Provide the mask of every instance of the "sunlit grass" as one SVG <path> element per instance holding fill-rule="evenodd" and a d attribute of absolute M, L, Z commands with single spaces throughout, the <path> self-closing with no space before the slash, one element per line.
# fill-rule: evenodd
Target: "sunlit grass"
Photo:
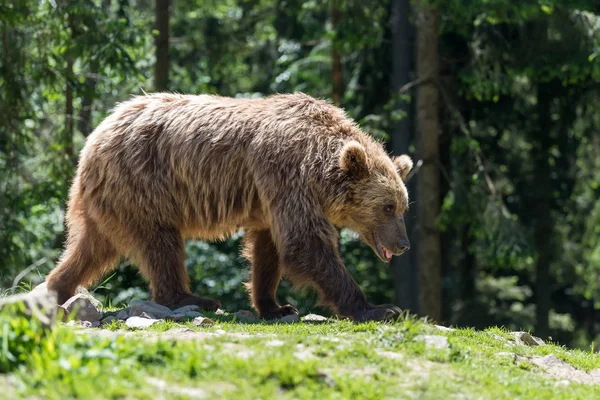
<path fill-rule="evenodd" d="M 404 315 L 398 322 L 357 324 L 344 320 L 332 320 L 321 324 L 236 321 L 232 314 L 217 315 L 206 313 L 216 324 L 199 328 L 190 323 L 161 322 L 144 331 L 133 331 L 117 320 L 102 330 L 77 330 L 61 325 L 37 347 L 29 349 L 30 355 L 11 371 L 10 398 L 159 398 L 190 398 L 194 397 L 247 399 L 264 398 L 352 398 L 369 399 L 392 398 L 473 398 L 590 399 L 597 395 L 598 387 L 575 383 L 560 387 L 529 362 L 510 357 L 498 357 L 499 352 L 508 352 L 525 356 L 554 354 L 577 368 L 588 371 L 600 367 L 600 357 L 592 352 L 575 351 L 551 344 L 538 347 L 517 346 L 509 332 L 500 328 L 477 331 L 466 329 L 442 331 L 421 320 Z M 440 349 L 427 348 L 420 335 L 439 335 L 448 337 L 449 347 Z M 35 328 L 26 321 L 17 328 L 24 332 Z"/>

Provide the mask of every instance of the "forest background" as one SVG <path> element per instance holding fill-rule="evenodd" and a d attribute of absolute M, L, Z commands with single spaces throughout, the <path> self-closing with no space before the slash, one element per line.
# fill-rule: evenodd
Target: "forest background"
<path fill-rule="evenodd" d="M 384 265 L 352 232 L 341 231 L 341 250 L 346 265 L 373 303 L 393 302 L 410 311 L 446 324 L 481 328 L 493 325 L 532 331 L 567 345 L 589 349 L 600 336 L 600 72 L 600 3 L 595 0 L 344 0 L 155 0 L 0 0 L 0 287 L 4 293 L 37 285 L 55 265 L 64 243 L 64 207 L 79 152 L 86 137 L 117 102 L 152 91 L 249 97 L 299 91 L 337 103 L 368 132 L 386 144 L 390 154 L 410 153 L 417 165 L 409 183 L 411 210 L 407 219 L 412 251 Z M 187 262 L 195 293 L 219 299 L 228 310 L 250 307 L 242 283 L 248 278 L 247 264 L 238 251 L 243 231 L 222 243 L 187 242 Z M 116 271 L 96 287 L 96 295 L 115 306 L 148 295 L 147 284 L 125 259 Z M 315 294 L 294 292 L 284 283 L 277 294 L 282 302 L 296 304 L 302 311 L 315 310 Z"/>

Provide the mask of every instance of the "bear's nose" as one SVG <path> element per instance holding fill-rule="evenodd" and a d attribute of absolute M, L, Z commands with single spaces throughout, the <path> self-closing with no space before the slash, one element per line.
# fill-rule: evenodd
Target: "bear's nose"
<path fill-rule="evenodd" d="M 410 249 L 410 242 L 406 239 L 402 239 L 398 242 L 397 247 L 397 255 L 402 254 Z"/>

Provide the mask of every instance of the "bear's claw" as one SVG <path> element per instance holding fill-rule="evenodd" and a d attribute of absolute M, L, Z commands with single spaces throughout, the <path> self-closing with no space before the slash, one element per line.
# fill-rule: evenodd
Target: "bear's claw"
<path fill-rule="evenodd" d="M 299 311 L 294 307 L 290 305 L 285 305 L 279 307 L 268 310 L 260 313 L 260 317 L 267 320 L 270 319 L 278 319 L 284 317 L 288 315 L 299 315 Z"/>
<path fill-rule="evenodd" d="M 403 311 L 398 307 L 390 304 L 384 304 L 386 305 L 373 306 L 358 314 L 354 319 L 356 322 L 375 321 L 392 321 L 398 318 Z"/>

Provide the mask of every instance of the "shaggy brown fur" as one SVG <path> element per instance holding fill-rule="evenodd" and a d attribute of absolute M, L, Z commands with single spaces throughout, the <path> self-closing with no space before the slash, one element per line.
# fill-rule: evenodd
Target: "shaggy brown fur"
<path fill-rule="evenodd" d="M 209 309 L 220 307 L 217 301 L 192 296 L 184 263 L 184 238 L 221 239 L 241 228 L 246 229 L 245 254 L 251 262 L 251 281 L 248 285 L 254 306 L 262 317 L 269 318 L 298 312 L 291 306 L 279 307 L 274 294 L 283 273 L 296 285 L 310 285 L 318 290 L 322 302 L 341 314 L 358 320 L 390 318 L 400 311 L 394 306 L 371 306 L 342 263 L 338 250 L 337 226 L 356 230 L 384 261 L 409 249 L 402 216 L 408 208 L 407 193 L 403 181 L 413 164 L 406 155 L 391 160 L 381 145 L 364 133 L 338 108 L 303 94 L 277 95 L 262 99 L 237 99 L 203 95 L 154 94 L 135 98 L 119 105 L 89 137 L 81 154 L 77 173 L 71 188 L 67 218 L 68 238 L 66 249 L 58 266 L 47 278 L 49 288 L 57 291 L 61 302 L 71 296 L 78 285 L 89 286 L 111 270 L 120 255 L 135 259 L 143 275 L 148 278 L 154 300 L 172 307 L 193 303 Z"/>

